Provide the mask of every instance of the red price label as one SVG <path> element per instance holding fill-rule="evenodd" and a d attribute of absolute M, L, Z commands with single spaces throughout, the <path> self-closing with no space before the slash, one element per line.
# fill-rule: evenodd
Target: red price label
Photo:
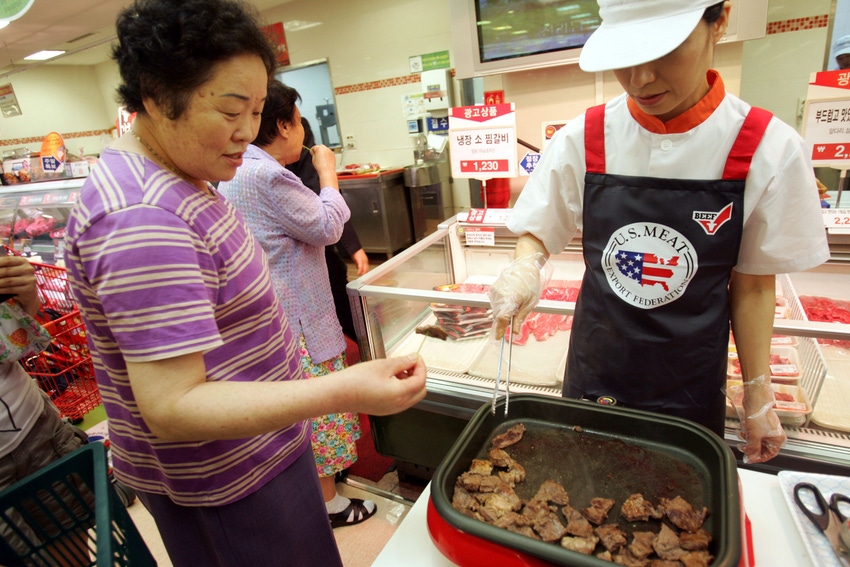
<path fill-rule="evenodd" d="M 822 209 L 824 222 L 826 228 L 835 228 L 850 229 L 850 209 L 842 208 L 840 209 Z"/>
<path fill-rule="evenodd" d="M 843 160 L 850 159 L 850 144 L 838 144 L 836 143 L 830 144 L 817 143 L 813 145 L 812 156 L 812 161 L 823 160 Z"/>
<path fill-rule="evenodd" d="M 486 173 L 509 172 L 509 160 L 460 160 L 461 172 L 466 173 Z"/>

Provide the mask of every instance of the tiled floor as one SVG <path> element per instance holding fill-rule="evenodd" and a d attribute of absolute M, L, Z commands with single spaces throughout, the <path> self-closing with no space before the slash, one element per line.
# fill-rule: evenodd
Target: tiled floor
<path fill-rule="evenodd" d="M 350 477 L 345 484 L 341 483 L 337 487 L 341 494 L 350 498 L 372 499 L 377 503 L 378 511 L 374 517 L 358 525 L 336 529 L 334 532 L 339 550 L 345 567 L 369 567 L 393 534 L 400 523 L 405 517 L 415 499 L 421 491 L 422 487 L 415 483 L 399 482 L 397 472 L 389 472 L 377 483 L 357 477 Z M 128 510 L 137 528 L 160 567 L 173 567 L 152 518 L 142 504 L 137 501 Z"/>

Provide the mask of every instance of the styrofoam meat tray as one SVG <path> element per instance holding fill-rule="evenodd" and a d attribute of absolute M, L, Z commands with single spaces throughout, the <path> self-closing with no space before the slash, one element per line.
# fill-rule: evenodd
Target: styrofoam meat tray
<path fill-rule="evenodd" d="M 827 375 L 823 383 L 812 413 L 812 421 L 821 426 L 842 431 L 850 431 L 850 414 L 847 410 L 850 405 L 850 350 L 832 345 L 820 345 L 827 367 Z"/>
<path fill-rule="evenodd" d="M 560 386 L 563 382 L 566 365 L 567 350 L 570 338 L 570 331 L 560 331 L 544 341 L 537 341 L 532 335 L 524 345 L 512 345 L 510 375 L 511 383 L 542 386 Z M 470 375 L 486 378 L 495 379 L 498 368 L 500 343 L 489 339 L 468 371 Z M 507 369 L 508 349 L 509 345 L 505 344 L 502 380 Z"/>
<path fill-rule="evenodd" d="M 794 500 L 793 491 L 795 485 L 801 482 L 811 483 L 819 489 L 827 501 L 833 493 L 838 492 L 850 496 L 850 477 L 791 471 L 780 471 L 778 477 L 783 496 L 813 564 L 819 567 L 842 567 L 831 546 L 826 536 L 816 528 L 797 506 Z M 813 510 L 817 508 L 809 492 L 803 491 L 800 496 L 804 503 L 810 504 Z M 846 515 L 850 511 L 844 510 Z"/>
<path fill-rule="evenodd" d="M 428 368 L 456 373 L 467 373 L 474 362 L 488 341 L 488 335 L 474 338 L 458 340 L 450 339 L 444 340 L 419 334 L 414 331 L 391 352 L 392 356 L 403 356 L 410 353 L 419 352 Z M 437 318 L 430 314 L 420 325 L 431 325 L 435 323 Z"/>

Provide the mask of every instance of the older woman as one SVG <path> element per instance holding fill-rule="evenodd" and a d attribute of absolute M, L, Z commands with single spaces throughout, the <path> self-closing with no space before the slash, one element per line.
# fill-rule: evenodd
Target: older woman
<path fill-rule="evenodd" d="M 116 477 L 135 489 L 154 518 L 174 566 L 278 565 L 285 556 L 302 565 L 341 565 L 321 493 L 310 443 L 310 417 L 344 411 L 385 414 L 405 409 L 425 396 L 425 368 L 417 357 L 380 360 L 356 366 L 320 380 L 301 380 L 299 348 L 275 293 L 263 251 L 232 206 L 208 182 L 232 179 L 257 131 L 276 57 L 251 13 L 233 0 L 138 0 L 119 15 L 115 53 L 122 79 L 118 94 L 128 110 L 137 113 L 133 131 L 108 148 L 86 182 L 67 226 L 66 263 L 86 325 L 109 423 Z"/>
<path fill-rule="evenodd" d="M 284 166 L 300 160 L 305 134 L 299 110 L 296 106 L 299 96 L 295 90 L 275 80 L 270 83 L 258 135 L 244 155 L 244 161 L 232 181 L 220 184 L 219 190 L 241 213 L 268 256 L 273 284 L 289 320 L 300 334 L 302 368 L 305 378 L 322 376 L 345 368 L 345 340 L 335 310 L 329 281 L 324 249 L 339 240 L 350 212 L 339 190 L 334 152 L 320 144 L 310 150 L 321 190 L 318 195 Z M 359 523 L 375 513 L 375 502 L 344 498 L 335 491 L 335 475 L 352 465 L 357 459 L 355 441 L 361 436 L 358 414 L 338 413 L 314 418 L 312 422 L 312 444 L 327 509 L 334 527 Z"/>

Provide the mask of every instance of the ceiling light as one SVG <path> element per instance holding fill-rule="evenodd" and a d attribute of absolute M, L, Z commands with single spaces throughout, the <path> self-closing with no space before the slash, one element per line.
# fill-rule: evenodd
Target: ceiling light
<path fill-rule="evenodd" d="M 301 31 L 317 26 L 322 25 L 322 22 L 309 21 L 297 20 L 291 20 L 284 23 L 284 28 L 286 32 L 292 32 Z"/>
<path fill-rule="evenodd" d="M 38 61 L 47 60 L 56 57 L 65 53 L 65 51 L 43 50 L 25 57 L 24 60 L 34 60 Z"/>

